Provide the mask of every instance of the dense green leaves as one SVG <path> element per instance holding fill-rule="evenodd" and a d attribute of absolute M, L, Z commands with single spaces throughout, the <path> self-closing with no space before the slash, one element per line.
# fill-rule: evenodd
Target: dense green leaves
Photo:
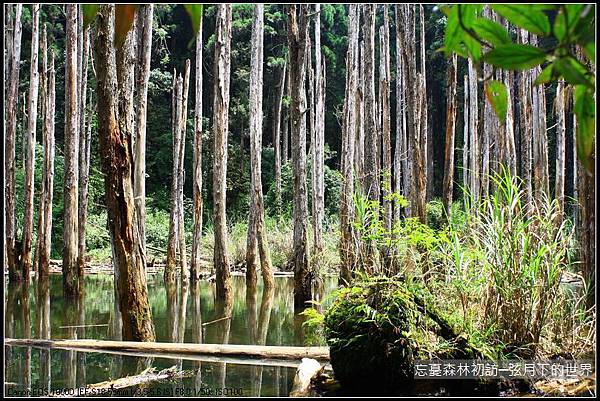
<path fill-rule="evenodd" d="M 553 62 L 554 67 L 568 83 L 575 85 L 581 84 L 586 86 L 593 90 L 594 86 L 593 82 L 586 77 L 587 72 L 585 67 L 578 61 L 571 57 L 564 57 L 556 60 Z"/>
<path fill-rule="evenodd" d="M 501 122 L 506 119 L 508 99 L 507 89 L 503 83 L 495 80 L 493 80 L 486 83 L 485 92 L 487 98 Z"/>
<path fill-rule="evenodd" d="M 544 12 L 548 7 L 553 8 L 553 6 L 535 5 L 518 5 L 514 4 L 510 5 L 498 5 L 492 5 L 491 8 L 510 22 L 515 25 L 536 34 L 545 36 L 550 34 L 550 24 L 548 18 Z"/>
<path fill-rule="evenodd" d="M 486 19 L 481 18 L 476 21 L 473 25 L 474 31 L 483 39 L 495 46 L 511 43 L 511 39 L 506 29 L 499 24 L 493 21 Z"/>
<path fill-rule="evenodd" d="M 508 45 L 500 45 L 484 55 L 483 60 L 488 63 L 501 68 L 522 70 L 534 67 L 542 63 L 546 58 L 546 53 L 542 50 L 534 46 L 518 44 L 512 44 Z"/>
<path fill-rule="evenodd" d="M 593 160 L 592 155 L 594 147 L 595 127 L 595 109 L 594 92 L 582 84 L 574 86 L 574 109 L 577 119 L 577 151 L 579 159 L 584 165 L 588 171 L 593 171 Z"/>

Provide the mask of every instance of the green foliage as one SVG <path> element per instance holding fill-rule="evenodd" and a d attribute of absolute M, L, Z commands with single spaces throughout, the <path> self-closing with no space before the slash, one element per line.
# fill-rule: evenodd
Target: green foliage
<path fill-rule="evenodd" d="M 477 64 L 483 61 L 497 67 L 512 70 L 523 70 L 546 64 L 535 81 L 536 84 L 550 83 L 562 79 L 575 87 L 575 114 L 577 118 L 577 156 L 589 172 L 593 170 L 593 146 L 595 134 L 595 77 L 593 64 L 595 59 L 595 19 L 594 6 L 590 4 L 572 4 L 550 5 L 531 4 L 491 5 L 492 9 L 511 23 L 534 34 L 550 38 L 551 46 L 542 47 L 512 43 L 505 29 L 482 16 L 482 5 L 444 5 L 440 7 L 448 18 L 445 34 L 444 49 L 447 55 L 454 53 L 466 58 L 470 58 Z M 486 86 L 486 94 L 491 91 L 499 96 L 488 96 L 498 117 L 504 118 L 505 103 L 502 99 L 507 89 L 500 89 L 503 84 L 497 83 L 492 87 Z M 588 60 L 580 60 L 573 51 L 578 46 L 582 48 Z M 553 26 L 550 22 L 549 15 L 555 15 Z M 482 48 L 487 50 L 482 58 Z"/>
<path fill-rule="evenodd" d="M 507 112 L 507 108 L 508 98 L 507 90 L 503 83 L 495 80 L 493 80 L 486 83 L 485 92 L 487 98 L 490 103 L 494 109 L 499 118 L 503 121 L 505 120 Z"/>

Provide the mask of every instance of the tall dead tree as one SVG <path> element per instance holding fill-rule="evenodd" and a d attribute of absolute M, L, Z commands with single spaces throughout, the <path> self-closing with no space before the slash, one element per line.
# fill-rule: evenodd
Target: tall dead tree
<path fill-rule="evenodd" d="M 365 69 L 364 73 L 365 87 L 364 98 L 365 110 L 364 121 L 365 119 L 364 170 L 364 190 L 369 199 L 378 201 L 380 193 L 379 181 L 378 148 L 379 135 L 377 130 L 375 88 L 375 16 L 376 4 L 369 4 L 363 6 L 365 52 L 363 56 L 365 63 Z"/>
<path fill-rule="evenodd" d="M 54 56 L 50 55 L 50 63 L 48 66 L 47 35 L 45 27 L 43 33 L 42 46 L 43 64 L 42 74 L 43 134 L 43 144 L 44 154 L 42 176 L 42 187 L 40 200 L 36 249 L 36 264 L 39 277 L 47 276 L 49 272 L 50 251 L 51 243 L 53 186 L 54 174 L 54 155 L 55 151 L 54 128 L 55 106 L 55 81 Z"/>
<path fill-rule="evenodd" d="M 468 76 L 467 74 L 464 75 L 463 90 L 463 136 L 462 169 L 463 186 L 465 189 L 469 189 L 470 179 L 470 175 L 469 168 L 470 164 L 469 135 L 469 93 Z"/>
<path fill-rule="evenodd" d="M 348 47 L 346 59 L 346 84 L 344 110 L 344 117 L 342 131 L 342 194 L 340 213 L 341 236 L 340 243 L 340 256 L 341 260 L 340 281 L 347 283 L 351 282 L 358 254 L 355 244 L 355 232 L 353 224 L 355 215 L 354 192 L 354 176 L 355 142 L 357 127 L 355 102 L 358 90 L 357 80 L 358 36 L 359 18 L 358 5 L 350 5 L 348 25 Z"/>
<path fill-rule="evenodd" d="M 292 156 L 293 160 L 294 184 L 294 205 L 293 209 L 294 231 L 294 303 L 295 309 L 303 309 L 307 306 L 306 302 L 312 300 L 312 283 L 310 270 L 307 225 L 308 214 L 306 172 L 306 117 L 307 105 L 305 88 L 306 76 L 306 65 L 308 33 L 309 4 L 297 5 L 293 4 L 288 6 L 288 42 L 290 54 L 291 121 Z"/>
<path fill-rule="evenodd" d="M 362 188 L 364 185 L 364 161 L 365 131 L 365 126 L 364 117 L 365 113 L 364 98 L 365 86 L 364 71 L 365 63 L 363 55 L 364 55 L 364 41 L 360 41 L 358 49 L 359 53 L 356 57 L 358 58 L 357 62 L 359 65 L 358 70 L 358 74 L 356 106 L 356 122 L 357 124 L 354 148 L 354 166 L 357 184 Z M 360 13 L 357 9 L 357 21 L 360 21 Z"/>
<path fill-rule="evenodd" d="M 178 203 L 178 232 L 180 260 L 180 267 L 182 283 L 187 283 L 188 275 L 186 246 L 185 235 L 184 208 L 183 204 L 184 196 L 184 190 L 185 174 L 184 170 L 185 150 L 185 142 L 187 122 L 187 108 L 189 88 L 190 72 L 190 61 L 188 58 L 185 65 L 181 101 L 182 103 L 179 109 L 181 114 L 179 118 L 179 126 L 180 136 L 179 148 L 177 185 Z"/>
<path fill-rule="evenodd" d="M 82 277 L 84 272 L 86 243 L 85 235 L 87 218 L 89 171 L 90 166 L 91 144 L 91 126 L 91 121 L 88 120 L 86 125 L 87 78 L 88 72 L 88 60 L 90 49 L 90 36 L 89 27 L 83 28 L 83 12 L 79 13 L 80 44 L 79 48 L 82 53 L 79 59 L 81 64 L 78 65 L 79 75 L 79 103 L 78 107 L 79 119 L 79 169 L 78 228 L 78 276 Z"/>
<path fill-rule="evenodd" d="M 38 64 L 40 4 L 32 4 L 32 29 L 31 52 L 28 108 L 28 119 L 26 135 L 25 184 L 24 209 L 22 252 L 21 260 L 24 280 L 28 284 L 32 265 L 33 220 L 34 214 L 34 188 L 35 154 L 36 136 L 39 77 Z"/>
<path fill-rule="evenodd" d="M 232 28 L 231 21 L 231 5 L 225 4 L 217 5 L 214 61 L 215 59 L 214 76 L 213 131 L 214 136 L 213 167 L 214 234 L 214 264 L 216 272 L 216 291 L 217 299 L 228 300 L 232 298 L 232 291 L 227 248 L 226 201 L 227 146 L 229 114 L 230 62 L 230 56 Z"/>
<path fill-rule="evenodd" d="M 546 118 L 546 109 L 545 86 L 543 83 L 532 87 L 532 106 L 533 150 L 533 171 L 534 193 L 535 199 L 541 199 L 542 194 L 549 195 L 548 144 Z M 533 79 L 541 73 L 541 67 L 538 66 L 532 69 Z M 538 45 L 537 35 L 531 34 L 530 39 L 531 45 L 536 46 Z"/>
<path fill-rule="evenodd" d="M 533 184 L 532 180 L 533 162 L 532 137 L 532 93 L 531 89 L 533 80 L 530 69 L 519 73 L 519 98 L 520 102 L 519 113 L 520 117 L 521 157 L 521 167 L 520 172 L 525 184 L 524 187 L 525 204 L 528 208 L 533 199 Z M 518 29 L 518 43 L 529 45 L 529 32 L 523 29 Z"/>
<path fill-rule="evenodd" d="M 118 297 L 119 310 L 122 316 L 122 340 L 154 341 L 155 335 L 151 309 L 149 305 L 146 278 L 145 259 L 136 233 L 135 220 L 135 206 L 132 179 L 133 159 L 131 143 L 134 131 L 129 131 L 119 123 L 121 119 L 133 118 L 133 116 L 121 115 L 117 97 L 119 86 L 124 83 L 118 82 L 117 65 L 114 44 L 115 5 L 101 5 L 98 17 L 97 34 L 95 42 L 95 61 L 97 77 L 98 117 L 98 128 L 102 166 L 105 177 L 105 185 L 108 221 L 113 251 L 113 262 L 115 270 L 115 287 Z"/>
<path fill-rule="evenodd" d="M 173 76 L 172 111 L 173 159 L 170 201 L 170 217 L 169 232 L 167 250 L 167 257 L 164 275 L 165 282 L 172 282 L 175 277 L 175 273 L 177 265 L 177 255 L 180 243 L 179 238 L 179 197 L 178 192 L 179 162 L 181 142 L 181 134 L 180 125 L 183 84 L 183 80 L 180 74 L 178 75 L 174 69 Z"/>
<path fill-rule="evenodd" d="M 78 30 L 77 5 L 66 5 L 66 49 L 65 94 L 64 175 L 64 220 L 63 238 L 64 242 L 62 271 L 63 275 L 63 290 L 66 296 L 71 297 L 79 292 L 79 281 L 77 276 L 78 264 L 78 183 L 79 158 L 78 101 L 77 58 L 77 34 Z"/>
<path fill-rule="evenodd" d="M 446 122 L 445 145 L 445 160 L 443 184 L 443 204 L 445 212 L 449 219 L 451 212 L 452 198 L 453 194 L 454 172 L 454 149 L 457 105 L 457 101 L 456 97 L 457 91 L 457 56 L 455 53 L 448 62 L 446 81 L 446 93 L 447 103 Z"/>
<path fill-rule="evenodd" d="M 22 9 L 22 4 L 15 4 L 14 9 L 14 17 L 12 13 L 12 6 L 8 6 L 9 25 L 7 27 L 7 58 L 10 63 L 4 66 L 8 68 L 8 92 L 5 104 L 6 110 L 6 120 L 5 125 L 6 129 L 4 161 L 6 178 L 6 198 L 5 255 L 8 266 L 10 282 L 20 281 L 22 276 L 17 266 L 17 258 L 15 246 L 16 232 L 15 201 L 15 149 L 18 103 L 18 87 L 20 66 L 22 25 L 21 21 Z"/>
<path fill-rule="evenodd" d="M 396 41 L 396 135 L 394 159 L 394 192 L 401 193 L 406 197 L 409 186 L 409 177 L 407 151 L 406 102 L 406 91 L 405 68 L 402 59 L 403 50 L 402 47 L 402 32 L 400 25 L 404 20 L 400 6 L 396 4 L 395 9 Z M 401 216 L 401 208 L 398 199 L 395 198 L 394 205 L 394 221 L 399 221 Z"/>
<path fill-rule="evenodd" d="M 425 223 L 425 208 L 427 197 L 428 180 L 433 178 L 433 165 L 432 152 L 433 154 L 432 142 L 429 136 L 431 136 L 431 128 L 428 122 L 428 107 L 426 78 L 427 74 L 426 69 L 426 47 L 425 22 L 424 18 L 425 12 L 422 3 L 419 7 L 420 32 L 419 36 L 420 40 L 420 53 L 419 84 L 420 86 L 419 93 L 420 137 L 420 147 L 423 170 L 419 179 L 420 181 L 418 195 L 419 210 L 422 215 L 419 215 L 422 222 Z"/>
<path fill-rule="evenodd" d="M 478 95 L 477 72 L 474 63 L 469 58 L 468 69 L 469 82 L 468 86 L 469 92 L 469 141 L 470 161 L 469 172 L 470 182 L 469 189 L 474 200 L 478 200 L 481 192 L 480 184 L 481 180 L 480 171 L 480 165 L 481 161 L 480 152 L 480 136 L 478 130 L 479 121 L 478 118 Z"/>
<path fill-rule="evenodd" d="M 390 102 L 390 86 L 391 76 L 390 71 L 389 38 L 389 24 L 388 5 L 383 5 L 384 20 L 383 24 L 380 28 L 380 80 L 379 87 L 381 103 L 381 110 L 382 126 L 381 124 L 382 148 L 382 190 L 384 213 L 383 219 L 386 230 L 391 230 L 392 224 L 392 200 L 388 198 L 392 190 L 392 180 L 391 125 Z"/>
<path fill-rule="evenodd" d="M 135 124 L 134 157 L 134 192 L 136 208 L 136 219 L 137 229 L 140 240 L 142 251 L 146 255 L 145 216 L 145 199 L 146 193 L 145 188 L 146 166 L 146 137 L 147 103 L 148 82 L 150 74 L 150 66 L 152 42 L 153 4 L 144 4 L 139 6 L 136 15 L 137 58 L 136 67 L 137 93 L 135 98 L 136 118 Z"/>
<path fill-rule="evenodd" d="M 199 279 L 201 244 L 203 219 L 202 174 L 203 116 L 202 90 L 203 80 L 202 62 L 203 48 L 202 29 L 199 29 L 196 38 L 195 86 L 194 136 L 193 149 L 193 176 L 192 180 L 194 212 L 193 220 L 194 224 L 191 257 L 190 274 L 192 282 Z"/>
<path fill-rule="evenodd" d="M 273 116 L 273 142 L 275 157 L 275 169 L 276 197 L 276 204 L 280 206 L 281 200 L 281 191 L 282 187 L 281 180 L 282 151 L 281 146 L 281 137 L 282 121 L 281 117 L 285 88 L 287 64 L 287 57 L 284 62 L 278 87 L 278 96 L 275 104 Z"/>
<path fill-rule="evenodd" d="M 566 120 L 565 107 L 566 101 L 564 81 L 559 81 L 557 85 L 555 102 L 556 128 L 556 161 L 555 184 L 555 197 L 558 202 L 561 216 L 564 214 L 565 206 L 564 198 L 565 190 L 565 179 L 566 151 L 565 147 L 566 137 Z"/>
<path fill-rule="evenodd" d="M 315 122 L 313 152 L 313 225 L 315 254 L 321 254 L 323 247 L 323 235 L 324 203 L 324 157 L 325 135 L 325 72 L 321 54 L 321 43 L 320 4 L 315 4 L 315 93 Z"/>
<path fill-rule="evenodd" d="M 250 130 L 251 190 L 251 201 L 249 217 L 246 260 L 247 268 L 246 274 L 247 286 L 255 288 L 256 284 L 256 265 L 257 249 L 259 255 L 264 287 L 269 288 L 274 287 L 273 271 L 264 224 L 264 204 L 262 190 L 261 165 L 262 139 L 262 127 L 263 113 L 262 106 L 263 84 L 263 54 L 264 24 L 263 19 L 264 5 L 256 4 L 254 10 L 253 27 L 251 41 L 251 56 L 250 89 L 249 97 L 250 103 L 250 119 L 249 126 Z"/>

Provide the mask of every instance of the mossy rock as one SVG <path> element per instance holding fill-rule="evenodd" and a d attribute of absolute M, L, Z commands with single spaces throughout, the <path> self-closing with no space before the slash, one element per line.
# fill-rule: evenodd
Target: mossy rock
<path fill-rule="evenodd" d="M 477 350 L 471 346 L 466 338 L 455 333 L 445 317 L 428 303 L 428 298 L 420 288 L 408 286 L 400 280 L 378 277 L 355 283 L 352 287 L 340 289 L 331 307 L 325 314 L 325 333 L 330 349 L 331 362 L 336 379 L 340 382 L 344 390 L 352 394 L 386 395 L 411 394 L 415 388 L 414 371 L 414 362 L 419 359 L 432 359 L 432 350 L 436 349 L 434 357 L 442 359 L 466 359 L 477 358 L 481 356 Z"/>

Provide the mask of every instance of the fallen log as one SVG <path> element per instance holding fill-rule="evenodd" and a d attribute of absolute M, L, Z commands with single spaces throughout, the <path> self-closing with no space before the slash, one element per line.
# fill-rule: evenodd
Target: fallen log
<path fill-rule="evenodd" d="M 155 368 L 149 368 L 137 375 L 125 377 L 93 384 L 85 386 L 85 388 L 80 388 L 79 391 L 78 396 L 94 396 L 101 395 L 118 390 L 146 384 L 153 382 L 191 377 L 196 374 L 193 372 L 186 372 L 178 369 L 176 365 L 158 372 L 157 373 Z"/>
<path fill-rule="evenodd" d="M 258 358 L 292 360 L 298 360 L 304 358 L 310 358 L 323 361 L 329 361 L 329 347 L 262 346 L 258 345 L 209 344 L 173 343 L 116 341 L 90 340 L 86 339 L 74 340 L 19 339 L 5 338 L 5 345 L 18 346 L 29 346 L 45 348 L 76 349 L 83 349 L 107 351 L 124 351 L 143 352 L 153 354 L 180 354 L 226 356 L 244 358 Z"/>
<path fill-rule="evenodd" d="M 324 368 L 319 362 L 314 359 L 307 358 L 303 358 L 301 363 L 298 367 L 294 379 L 292 389 L 289 395 L 291 397 L 306 397 L 311 395 L 311 381 L 316 378 L 323 372 Z"/>

